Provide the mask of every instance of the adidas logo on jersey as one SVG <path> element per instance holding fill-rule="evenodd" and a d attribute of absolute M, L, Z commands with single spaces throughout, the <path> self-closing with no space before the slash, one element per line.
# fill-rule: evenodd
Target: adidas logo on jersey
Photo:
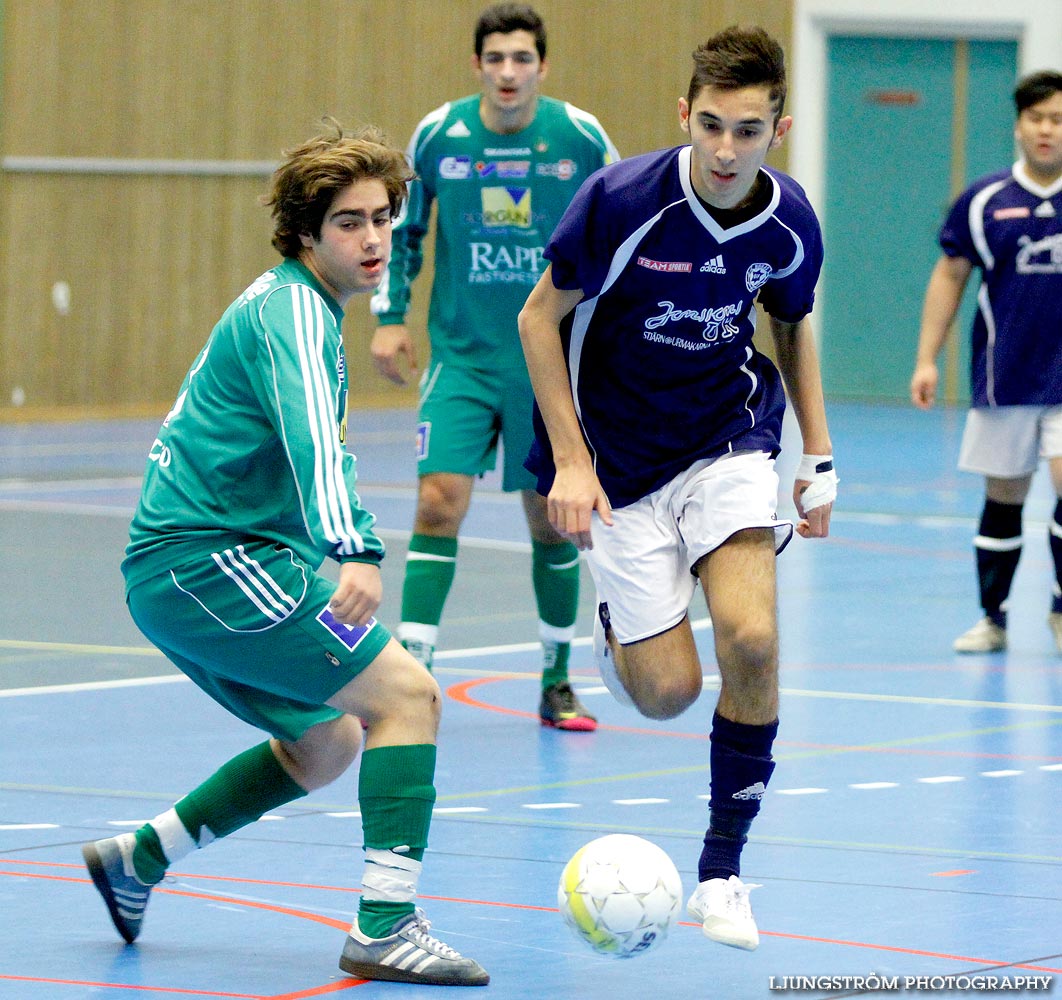
<path fill-rule="evenodd" d="M 762 800 L 766 790 L 764 782 L 757 782 L 752 785 L 748 786 L 732 795 L 732 799 L 741 800 Z"/>
<path fill-rule="evenodd" d="M 446 131 L 446 135 L 451 138 L 462 137 L 469 137 L 471 134 L 467 126 L 463 121 L 459 119 L 452 124 Z"/>
<path fill-rule="evenodd" d="M 1053 204 L 1049 201 L 1043 201 L 1034 211 L 1034 216 L 1041 218 L 1053 218 L 1056 214 Z"/>
<path fill-rule="evenodd" d="M 726 269 L 724 264 L 722 255 L 720 254 L 704 263 L 699 270 L 703 273 L 726 274 Z"/>

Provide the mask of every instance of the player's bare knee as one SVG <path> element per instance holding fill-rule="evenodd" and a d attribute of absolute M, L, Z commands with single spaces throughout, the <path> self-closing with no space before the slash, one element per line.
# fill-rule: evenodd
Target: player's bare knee
<path fill-rule="evenodd" d="M 433 675 L 414 661 L 410 669 L 403 671 L 400 679 L 396 678 L 397 689 L 391 694 L 393 702 L 412 714 L 420 716 L 430 716 L 437 726 L 441 713 L 442 698 L 440 686 Z"/>
<path fill-rule="evenodd" d="M 274 754 L 292 779 L 309 793 L 333 782 L 346 772 L 358 755 L 362 740 L 360 723 L 349 716 L 343 716 L 313 727 L 295 741 L 273 739 L 272 744 Z"/>
<path fill-rule="evenodd" d="M 778 649 L 777 632 L 773 625 L 748 622 L 724 636 L 717 636 L 716 650 L 721 669 L 728 669 L 744 678 L 769 677 L 777 671 Z"/>
<path fill-rule="evenodd" d="M 701 691 L 700 678 L 695 684 L 691 678 L 667 675 L 654 677 L 652 681 L 632 684 L 631 696 L 642 715 L 657 720 L 665 720 L 674 718 L 682 714 L 695 702 Z"/>

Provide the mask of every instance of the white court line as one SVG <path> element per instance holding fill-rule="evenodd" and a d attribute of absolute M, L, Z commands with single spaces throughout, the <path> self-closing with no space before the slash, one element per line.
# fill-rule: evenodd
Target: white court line
<path fill-rule="evenodd" d="M 1026 712 L 1062 713 L 1062 705 L 989 701 L 921 696 L 781 688 L 780 693 L 785 696 L 815 699 L 990 709 Z M 57 693 L 79 692 L 186 682 L 188 678 L 182 674 L 0 690 L 0 698 Z M 65 643 L 50 643 L 0 639 L 0 648 L 68 651 L 86 653 L 105 653 L 119 655 L 162 655 L 152 647 L 120 647 L 94 646 Z M 537 641 L 440 651 L 435 654 L 436 661 L 465 660 L 487 657 L 499 657 L 536 651 L 541 647 Z M 494 668 L 487 670 L 473 670 L 456 667 L 444 668 L 437 672 L 462 676 L 473 674 L 519 678 L 533 676 L 529 671 L 509 672 Z M 695 632 L 711 628 L 710 618 L 701 618 L 690 623 Z M 714 674 L 704 676 L 705 687 L 718 687 L 719 678 Z M 590 645 L 591 637 L 577 637 L 571 644 L 576 647 Z"/>

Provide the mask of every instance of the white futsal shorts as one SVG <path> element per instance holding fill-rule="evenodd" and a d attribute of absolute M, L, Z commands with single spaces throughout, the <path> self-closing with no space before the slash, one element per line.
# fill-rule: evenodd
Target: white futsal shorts
<path fill-rule="evenodd" d="M 620 644 L 627 644 L 659 634 L 678 624 L 686 614 L 698 581 L 691 571 L 696 562 L 741 529 L 771 527 L 776 531 L 776 552 L 781 551 L 793 534 L 793 522 L 777 520 L 778 481 L 774 460 L 763 452 L 741 452 L 697 463 L 648 496 L 624 508 L 613 510 L 613 527 L 606 527 L 596 514 L 591 521 L 593 547 L 585 555 L 597 589 L 598 600 L 608 604 L 611 628 Z"/>
<path fill-rule="evenodd" d="M 958 466 L 961 470 L 999 478 L 1016 478 L 1032 474 L 1036 469 L 1040 458 L 1050 459 L 1062 456 L 1062 405 L 1050 406 L 1010 406 L 970 409 L 967 415 L 961 445 Z"/>

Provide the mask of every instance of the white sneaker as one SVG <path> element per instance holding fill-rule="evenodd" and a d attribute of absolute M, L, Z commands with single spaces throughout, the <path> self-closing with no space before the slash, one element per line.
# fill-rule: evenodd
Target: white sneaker
<path fill-rule="evenodd" d="M 1047 622 L 1053 634 L 1058 653 L 1062 653 L 1062 613 L 1058 612 L 1051 612 L 1048 616 Z"/>
<path fill-rule="evenodd" d="M 731 875 L 729 879 L 716 878 L 700 883 L 687 904 L 687 911 L 689 915 L 702 922 L 703 933 L 710 939 L 723 944 L 747 950 L 757 949 L 759 942 L 759 935 L 748 898 L 750 890 L 761 887 L 754 884 L 744 884 L 739 877 Z"/>
<path fill-rule="evenodd" d="M 603 602 L 598 605 L 598 610 L 594 617 L 592 648 L 602 681 L 617 702 L 624 706 L 634 707 L 634 702 L 618 676 L 611 648 L 606 638 L 606 624 L 608 617 L 607 604 Z"/>
<path fill-rule="evenodd" d="M 1007 646 L 1006 630 L 998 625 L 986 616 L 955 640 L 953 644 L 953 651 L 960 653 L 989 653 L 1003 651 Z"/>

